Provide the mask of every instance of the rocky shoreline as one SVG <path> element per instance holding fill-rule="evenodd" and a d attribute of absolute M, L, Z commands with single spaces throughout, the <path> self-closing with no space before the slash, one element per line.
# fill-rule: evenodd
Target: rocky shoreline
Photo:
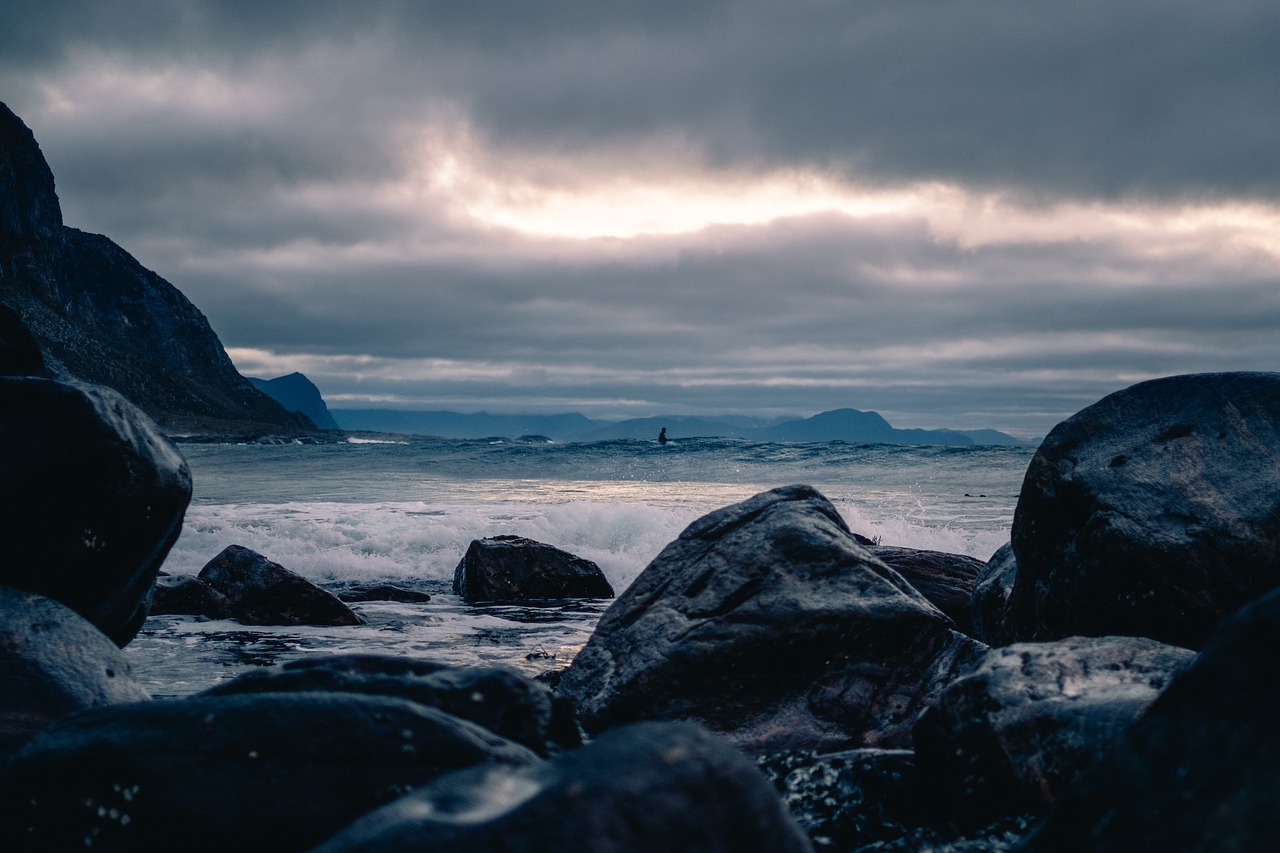
<path fill-rule="evenodd" d="M 771 490 L 696 520 L 613 602 L 572 664 L 533 680 L 501 667 L 447 667 L 428 661 L 364 655 L 325 656 L 262 669 L 188 698 L 152 700 L 135 681 L 121 652 L 151 608 L 216 607 L 237 619 L 349 619 L 341 602 L 246 549 L 229 548 L 207 567 L 195 592 L 159 573 L 190 499 L 190 478 L 178 448 L 122 396 L 98 387 L 31 374 L 19 351 L 0 375 L 0 475 L 21 504 L 5 516 L 7 558 L 0 573 L 0 846 L 7 850 L 308 850 L 707 851 L 1268 850 L 1280 842 L 1270 802 L 1279 780 L 1276 659 L 1269 649 L 1280 601 L 1280 374 L 1210 374 L 1157 379 L 1111 395 L 1054 428 L 1029 465 L 1008 544 L 984 564 L 956 555 L 881 546 L 853 532 L 822 494 L 803 484 Z M 580 559 L 526 540 L 498 536 L 463 556 L 457 584 L 479 598 L 606 594 Z"/>

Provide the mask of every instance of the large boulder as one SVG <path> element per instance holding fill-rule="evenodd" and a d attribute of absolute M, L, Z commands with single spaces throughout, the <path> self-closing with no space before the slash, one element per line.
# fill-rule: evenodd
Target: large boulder
<path fill-rule="evenodd" d="M 19 314 L 7 306 L 0 304 L 0 376 L 47 376 L 48 372 L 38 345 L 31 333 L 23 323 Z"/>
<path fill-rule="evenodd" d="M 1024 849 L 1036 853 L 1075 851 L 1260 851 L 1280 849 L 1280 725 L 1280 658 L 1275 651 L 1277 627 L 1280 623 L 1280 591 L 1274 591 L 1224 621 L 1186 671 L 1172 682 L 1128 733 L 1123 743 L 1059 800 L 1046 821 Z"/>
<path fill-rule="evenodd" d="M 1048 643 L 1017 644 L 989 651 L 971 673 L 951 683 L 918 722 L 913 733 L 922 796 L 940 820 L 964 831 L 979 828 L 1001 818 L 1042 811 L 1122 741 L 1128 728 L 1193 657 L 1195 652 L 1144 638 L 1122 637 L 1074 638 Z"/>
<path fill-rule="evenodd" d="M 204 566 L 197 577 L 226 598 L 231 617 L 247 625 L 282 625 L 345 626 L 362 624 L 363 620 L 337 597 L 277 563 L 246 547 L 231 544 Z"/>
<path fill-rule="evenodd" d="M 1013 629 L 1020 640 L 1049 640 L 1071 635 L 1138 635 L 1197 649 L 1225 615 L 1280 583 L 1280 373 L 1223 373 L 1171 377 L 1142 383 L 1109 396 L 1053 428 L 1029 464 L 1011 531 L 1019 571 L 1010 602 Z"/>
<path fill-rule="evenodd" d="M 996 551 L 979 572 L 974 585 L 971 612 L 971 624 L 975 638 L 992 646 L 1005 645 L 1014 641 L 1013 630 L 1009 613 L 1009 603 L 1017 575 L 1017 560 L 1011 544 L 1007 543 Z"/>
<path fill-rule="evenodd" d="M 150 696 L 134 678 L 123 652 L 103 633 L 74 611 L 44 596 L 0 586 L 0 764 L 39 731 L 72 712 L 101 705 L 147 700 Z"/>
<path fill-rule="evenodd" d="M 453 591 L 470 601 L 508 601 L 530 599 L 585 598 L 612 598 L 615 592 L 595 563 L 544 543 L 512 535 L 501 535 L 473 541 L 455 570 Z"/>
<path fill-rule="evenodd" d="M 0 517 L 0 538 L 5 552 L 0 564 L 0 583 L 50 596 L 76 610 L 122 647 L 135 636 L 147 616 L 150 593 L 161 563 L 178 536 L 193 486 L 187 464 L 177 449 L 142 412 L 114 391 L 101 387 L 34 377 L 0 377 L 0 482 L 10 499 Z"/>
<path fill-rule="evenodd" d="M 381 655 L 346 654 L 306 658 L 274 666 L 251 670 L 232 680 L 207 690 L 204 695 L 225 695 L 245 693 L 331 691 L 397 696 L 436 708 L 472 722 L 543 754 L 550 744 L 558 744 L 568 732 L 570 747 L 580 743 L 570 710 L 556 703 L 547 687 L 506 667 L 453 667 L 429 661 Z"/>
<path fill-rule="evenodd" d="M 390 853 L 430 850 L 434 853 L 624 853 L 801 853 L 810 849 L 805 836 L 786 811 L 773 789 L 752 763 L 721 740 L 690 724 L 641 724 L 611 732 L 584 748 L 563 754 L 546 763 L 521 767 L 479 767 L 447 776 L 362 819 L 317 849 L 314 853 L 348 853 L 374 850 Z"/>
<path fill-rule="evenodd" d="M 904 578 L 931 603 L 952 619 L 959 628 L 967 633 L 971 624 L 975 582 L 984 566 L 982 561 L 966 555 L 929 550 L 874 544 L 867 549 Z"/>
<path fill-rule="evenodd" d="M 45 730 L 14 757 L 0 785 L 0 812 L 11 820 L 0 840 L 3 849 L 42 851 L 85 849 L 124 851 L 220 851 L 242 849 L 306 851 L 360 815 L 450 771 L 485 762 L 522 764 L 537 760 L 531 752 L 473 724 L 404 699 L 353 694 L 301 693 L 244 695 L 162 700 L 81 712 Z"/>
<path fill-rule="evenodd" d="M 952 622 L 895 572 L 857 543 L 833 505 L 810 486 L 790 486 L 769 491 L 698 519 L 661 552 L 599 621 L 595 632 L 562 677 L 557 691 L 575 701 L 588 732 L 642 719 L 698 720 L 751 751 L 907 746 L 913 720 L 953 676 L 986 647 L 953 630 Z"/>

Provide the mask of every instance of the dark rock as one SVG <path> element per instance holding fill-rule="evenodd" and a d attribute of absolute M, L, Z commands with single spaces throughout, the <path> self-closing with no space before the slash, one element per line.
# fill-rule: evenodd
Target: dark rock
<path fill-rule="evenodd" d="M 911 828 L 920 825 L 923 809 L 915 793 L 913 752 L 907 750 L 860 749 L 820 755 L 809 752 L 773 754 L 760 759 L 760 767 L 775 784 L 789 810 L 809 836 L 815 850 L 850 851 L 875 842 L 899 838 Z"/>
<path fill-rule="evenodd" d="M 424 603 L 431 600 L 431 594 L 407 589 L 389 584 L 363 585 L 359 584 L 353 584 L 336 593 L 341 600 L 350 603 L 373 602 L 383 601 L 405 603 Z"/>
<path fill-rule="evenodd" d="M 44 727 L 77 710 L 107 704 L 145 700 L 150 697 L 133 676 L 128 662 L 115 643 L 74 611 L 44 596 L 0 586 L 0 764 Z"/>
<path fill-rule="evenodd" d="M 967 632 L 972 622 L 972 607 L 975 581 L 984 565 L 981 561 L 965 555 L 876 544 L 867 549 L 878 558 L 901 575 L 918 591 L 936 607 L 952 619 L 958 627 Z"/>
<path fill-rule="evenodd" d="M 233 545 L 227 547 L 201 569 L 198 578 L 226 597 L 233 618 L 247 625 L 303 625 L 338 626 L 363 624 L 363 620 L 335 596 L 260 554 L 242 546 Z"/>
<path fill-rule="evenodd" d="M 1273 591 L 1223 622 L 1187 670 L 1173 681 L 1129 732 L 1123 743 L 1059 799 L 1050 815 L 1023 850 L 1032 851 L 1258 851 L 1280 849 L 1280 812 L 1275 806 L 1280 789 L 1280 658 L 1275 651 L 1277 626 L 1280 622 L 1280 591 Z"/>
<path fill-rule="evenodd" d="M 307 850 L 359 816 L 445 773 L 484 762 L 525 763 L 536 760 L 534 754 L 475 725 L 403 699 L 350 694 L 312 693 L 243 695 L 162 700 L 81 712 L 45 730 L 12 759 L 0 789 L 11 823 L 7 849 L 41 851 L 83 849 L 131 851 Z"/>
<path fill-rule="evenodd" d="M 1006 544 L 995 552 L 986 565 L 980 570 L 974 587 L 972 607 L 972 617 L 973 636 L 991 646 L 1005 645 L 1015 641 L 1009 614 L 1009 601 L 1017 575 L 1017 561 L 1011 544 Z"/>
<path fill-rule="evenodd" d="M 1042 811 L 1068 787 L 1122 741 L 1128 728 L 1194 655 L 1191 651 L 1144 638 L 1108 637 L 1100 638 L 1070 638 L 1052 643 L 1017 644 L 989 651 L 974 671 L 950 684 L 919 720 L 913 733 L 923 801 L 930 803 L 938 818 L 956 830 L 974 830 L 1002 818 Z"/>
<path fill-rule="evenodd" d="M 811 486 L 791 486 L 771 491 L 702 517 L 666 547 L 601 618 L 592 637 L 562 677 L 557 692 L 574 700 L 588 732 L 641 719 L 697 719 L 753 752 L 808 749 L 826 751 L 861 746 L 896 747 L 909 745 L 910 726 L 939 690 L 985 646 L 952 630 L 952 622 L 896 573 L 855 542 L 835 508 Z"/>
<path fill-rule="evenodd" d="M 231 618 L 231 608 L 227 597 L 199 578 L 187 575 L 158 577 L 154 590 L 150 611 L 151 615 L 188 615 L 201 616 L 213 619 Z"/>
<path fill-rule="evenodd" d="M 0 376 L 48 376 L 37 342 L 23 323 L 17 312 L 0 304 Z"/>
<path fill-rule="evenodd" d="M 122 646 L 136 635 L 147 615 L 149 596 L 159 567 L 178 535 L 191 494 L 191 477 L 184 458 L 148 417 L 111 389 L 31 377 L 0 377 L 0 482 L 11 499 L 0 519 L 0 538 L 6 551 L 0 565 L 0 583 L 46 595 L 72 607 Z"/>
<path fill-rule="evenodd" d="M 531 599 L 579 598 L 613 598 L 614 591 L 596 564 L 549 545 L 517 536 L 504 535 L 473 541 L 454 572 L 453 591 L 470 601 L 507 601 Z"/>
<path fill-rule="evenodd" d="M 689 724 L 640 724 L 611 732 L 584 748 L 564 753 L 548 762 L 517 768 L 491 766 L 453 773 L 360 820 L 314 852 L 323 853 L 374 850 L 389 853 L 429 850 L 441 853 L 488 851 L 507 853 L 737 853 L 799 853 L 810 849 L 804 836 L 760 772 L 728 744 Z"/>
<path fill-rule="evenodd" d="M 268 380 L 248 377 L 250 383 L 276 401 L 288 411 L 302 414 L 321 430 L 338 430 L 339 427 L 329 411 L 318 388 L 303 374 L 295 372 L 287 375 Z"/>
<path fill-rule="evenodd" d="M 1015 634 L 1021 640 L 1055 639 L 1069 635 L 1139 635 L 1198 649 L 1221 618 L 1280 583 L 1280 373 L 1222 373 L 1171 377 L 1142 383 L 1111 395 L 1055 427 L 1032 458 L 1021 492 L 1011 534 L 1019 571 L 1010 602 Z"/>
<path fill-rule="evenodd" d="M 556 713 L 549 688 L 506 667 L 450 667 L 432 662 L 377 655 L 334 655 L 297 660 L 269 668 L 251 670 L 233 680 L 209 689 L 204 695 L 274 692 L 332 691 L 396 696 L 434 707 L 487 728 L 497 734 L 545 754 L 555 738 L 554 727 Z M 575 738 L 564 746 L 577 746 L 581 741 Z"/>
<path fill-rule="evenodd" d="M 267 430 L 314 431 L 313 425 L 304 417 L 288 412 L 238 374 L 204 315 L 174 287 L 107 238 L 64 226 L 53 176 L 30 130 L 4 104 L 0 104 L 0 303 L 16 311 L 38 343 L 47 367 L 59 376 L 71 377 L 116 389 L 170 432 L 252 433 Z"/>

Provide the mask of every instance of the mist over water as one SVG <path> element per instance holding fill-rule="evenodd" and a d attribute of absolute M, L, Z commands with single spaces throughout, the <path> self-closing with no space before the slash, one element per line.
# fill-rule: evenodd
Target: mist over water
<path fill-rule="evenodd" d="M 608 601 L 539 608 L 465 604 L 449 590 L 455 567 L 472 539 L 512 533 L 552 544 L 598 563 L 619 594 L 684 527 L 706 513 L 777 486 L 808 482 L 831 499 L 854 531 L 889 544 L 962 553 L 986 560 L 1006 539 L 1031 448 L 915 447 L 842 444 L 772 444 L 720 439 L 684 439 L 664 445 L 635 440 L 558 444 L 493 439 L 472 441 L 422 439 L 321 445 L 183 445 L 196 487 L 183 532 L 163 568 L 173 574 L 195 574 L 226 545 L 241 544 L 332 590 L 353 583 L 389 582 L 433 594 L 426 604 L 368 603 L 353 606 L 369 623 L 359 628 L 248 628 L 233 622 L 154 616 L 128 650 L 139 678 L 157 695 L 176 695 L 204 688 L 252 667 L 322 652 L 375 652 L 429 657 L 449 663 L 503 663 L 533 674 L 569 663 Z"/>

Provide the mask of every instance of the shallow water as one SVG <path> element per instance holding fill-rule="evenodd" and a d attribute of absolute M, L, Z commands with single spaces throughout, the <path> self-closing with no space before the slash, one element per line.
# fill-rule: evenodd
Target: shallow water
<path fill-rule="evenodd" d="M 890 544 L 963 553 L 984 560 L 1006 541 L 1016 499 L 1032 449 L 869 446 L 842 444 L 770 444 L 721 439 L 683 440 L 663 446 L 643 441 L 543 444 L 495 440 L 437 440 L 319 445 L 183 445 L 196 487 L 183 532 L 163 568 L 173 574 L 194 574 L 226 545 L 241 544 L 332 590 L 353 583 L 390 583 L 432 594 L 430 603 L 362 603 L 351 605 L 368 623 L 354 628 L 252 628 L 232 622 L 170 616 L 152 617 L 127 651 L 136 674 L 154 695 L 184 695 L 233 677 L 246 669 L 321 653 L 372 652 L 428 658 L 452 664 L 501 663 L 531 674 L 568 664 L 609 602 L 580 602 L 525 606 L 467 604 L 449 591 L 454 569 L 472 539 L 511 533 L 543 541 L 595 561 L 620 593 L 661 549 L 700 515 L 776 486 L 805 481 L 831 498 L 853 530 Z"/>

